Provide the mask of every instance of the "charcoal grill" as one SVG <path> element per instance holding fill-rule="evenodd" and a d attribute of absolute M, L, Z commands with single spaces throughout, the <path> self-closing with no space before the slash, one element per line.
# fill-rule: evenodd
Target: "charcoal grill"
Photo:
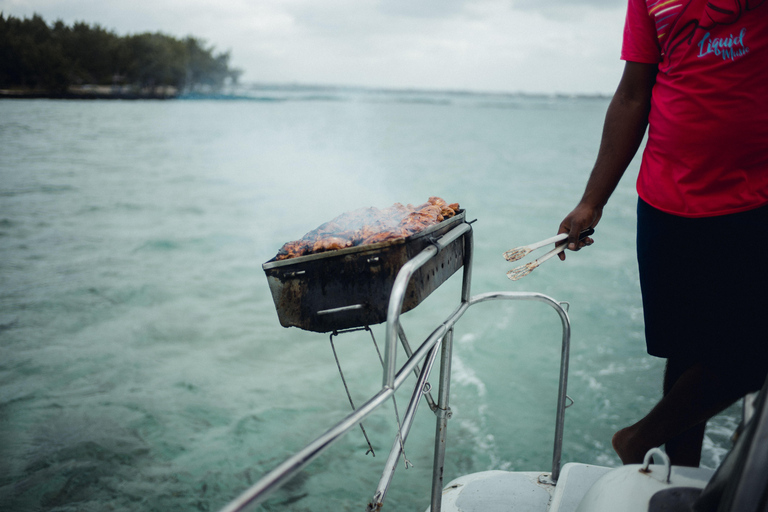
<path fill-rule="evenodd" d="M 409 237 L 367 245 L 314 254 L 283 260 L 271 260 L 263 264 L 280 323 L 285 327 L 295 326 L 308 331 L 327 332 L 378 324 L 386 321 L 389 301 L 395 277 L 402 266 L 449 231 L 465 222 L 465 211 L 461 210 L 456 215 Z M 441 248 L 440 253 L 416 271 L 407 288 L 401 311 L 403 313 L 413 309 L 463 265 L 465 250 L 464 239 L 460 238 Z"/>

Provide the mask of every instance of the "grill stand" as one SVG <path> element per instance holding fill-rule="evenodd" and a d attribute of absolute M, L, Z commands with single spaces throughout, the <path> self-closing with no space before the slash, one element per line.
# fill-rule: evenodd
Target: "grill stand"
<path fill-rule="evenodd" d="M 330 343 L 339 374 L 352 410 L 355 411 L 356 409 L 339 361 L 334 342 L 333 343 L 333 338 L 339 334 L 336 330 L 330 336 Z M 371 453 L 375 458 L 375 452 L 365 430 L 362 421 L 359 425 L 368 447 L 369 448 L 366 454 Z M 369 327 L 365 327 L 365 330 L 370 331 Z M 378 353 L 378 347 L 376 347 L 377 351 Z M 358 328 L 353 330 L 359 330 Z M 375 338 L 374 341 L 374 346 L 375 344 Z"/>
<path fill-rule="evenodd" d="M 401 426 L 390 453 L 378 487 L 367 510 L 380 511 L 397 463 L 439 349 L 441 354 L 440 384 L 437 404 L 434 410 L 437 417 L 430 512 L 439 512 L 441 508 L 444 463 L 447 434 L 447 421 L 450 417 L 449 399 L 453 327 L 469 307 L 484 302 L 499 300 L 536 301 L 549 305 L 558 313 L 562 326 L 561 356 L 552 467 L 547 483 L 556 483 L 559 477 L 566 403 L 571 398 L 566 396 L 570 343 L 570 322 L 566 303 L 561 303 L 543 294 L 531 292 L 492 292 L 470 296 L 473 250 L 472 230 L 469 223 L 462 223 L 424 249 L 401 268 L 393 286 L 388 307 L 382 388 L 360 407 L 297 453 L 268 473 L 224 508 L 220 512 L 238 512 L 251 509 L 291 478 L 330 446 L 392 397 L 397 389 L 401 387 L 412 371 L 419 375 Z M 426 339 L 412 354 L 399 321 L 400 312 L 408 283 L 416 270 L 438 254 L 440 250 L 461 237 L 465 247 L 461 304 Z M 403 343 L 409 358 L 398 371 L 396 365 L 396 346 L 398 336 Z M 421 371 L 416 368 L 424 360 Z"/>

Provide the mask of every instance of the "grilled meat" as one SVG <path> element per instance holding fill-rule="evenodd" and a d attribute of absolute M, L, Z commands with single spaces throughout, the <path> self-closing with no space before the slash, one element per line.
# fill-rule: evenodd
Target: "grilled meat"
<path fill-rule="evenodd" d="M 430 197 L 426 203 L 415 207 L 410 204 L 406 206 L 398 203 L 382 210 L 372 207 L 345 213 L 311 231 L 299 240 L 288 242 L 280 249 L 275 259 L 282 260 L 309 254 L 371 244 L 410 236 L 455 215 L 459 209 L 459 203 L 450 204 L 438 197 Z"/>

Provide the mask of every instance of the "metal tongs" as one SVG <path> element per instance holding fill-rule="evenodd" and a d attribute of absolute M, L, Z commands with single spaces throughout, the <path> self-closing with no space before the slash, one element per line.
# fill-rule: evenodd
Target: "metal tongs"
<path fill-rule="evenodd" d="M 562 233 L 553 237 L 525 246 L 518 247 L 505 252 L 503 255 L 506 260 L 512 262 L 517 261 L 523 258 L 531 252 L 548 245 L 566 240 L 568 237 L 568 233 Z M 532 262 L 517 267 L 507 272 L 507 277 L 513 281 L 521 279 L 529 274 L 542 263 L 565 250 L 568 243 L 562 243 L 539 258 Z M 579 238 L 580 241 L 594 233 L 594 228 L 588 228 L 580 233 Z"/>

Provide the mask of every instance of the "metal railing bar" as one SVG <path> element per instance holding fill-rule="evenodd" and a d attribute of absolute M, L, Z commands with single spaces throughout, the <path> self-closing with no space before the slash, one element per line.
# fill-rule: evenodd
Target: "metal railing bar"
<path fill-rule="evenodd" d="M 411 357 L 413 355 L 413 351 L 408 341 L 402 325 L 398 321 L 398 336 L 400 340 L 407 357 Z M 436 410 L 437 406 L 433 399 L 430 391 L 427 391 L 424 396 L 431 410 L 434 411 Z M 414 373 L 417 378 L 421 377 L 418 368 L 413 369 Z"/>
<path fill-rule="evenodd" d="M 436 427 L 431 496 L 431 511 L 440 512 L 444 480 L 444 466 L 447 438 L 447 428 L 450 411 L 449 403 L 453 338 L 454 331 L 452 327 L 443 339 L 441 354 L 440 381 L 440 386 L 438 394 L 438 410 L 436 416 Z"/>
<path fill-rule="evenodd" d="M 560 317 L 563 331 L 562 338 L 556 420 L 552 464 L 551 479 L 553 483 L 559 479 L 564 431 L 564 424 L 568 375 L 571 330 L 569 315 L 559 302 L 543 294 L 534 292 L 489 292 L 472 297 L 469 302 L 470 305 L 493 300 L 529 300 L 542 302 L 552 307 Z"/>
<path fill-rule="evenodd" d="M 470 305 L 466 303 L 458 306 L 454 312 L 439 326 L 434 330 L 408 360 L 398 372 L 394 381 L 395 389 L 399 388 L 409 376 L 416 364 L 424 358 L 426 354 L 455 324 L 461 317 Z"/>
<path fill-rule="evenodd" d="M 444 235 L 433 244 L 427 247 L 401 267 L 394 281 L 388 306 L 385 342 L 384 368 L 382 382 L 382 387 L 392 387 L 396 371 L 396 361 L 397 327 L 408 284 L 415 272 L 441 250 L 470 230 L 471 226 L 466 223 L 462 223 Z"/>
<path fill-rule="evenodd" d="M 463 279 L 462 284 L 461 300 L 464 304 L 469 301 L 471 293 L 472 272 L 474 256 L 474 245 L 473 232 L 469 223 L 470 229 L 464 237 L 464 245 Z"/>
<path fill-rule="evenodd" d="M 441 343 L 438 341 L 430 350 L 426 358 L 415 387 L 400 429 L 402 436 L 402 444 L 406 442 L 411 427 L 417 410 L 421 400 L 421 395 L 424 394 L 424 387 L 431 373 Z M 386 463 L 379 483 L 373 498 L 368 508 L 370 510 L 375 510 L 377 505 L 383 502 L 395 471 L 402 448 L 400 440 L 396 437 Z"/>

